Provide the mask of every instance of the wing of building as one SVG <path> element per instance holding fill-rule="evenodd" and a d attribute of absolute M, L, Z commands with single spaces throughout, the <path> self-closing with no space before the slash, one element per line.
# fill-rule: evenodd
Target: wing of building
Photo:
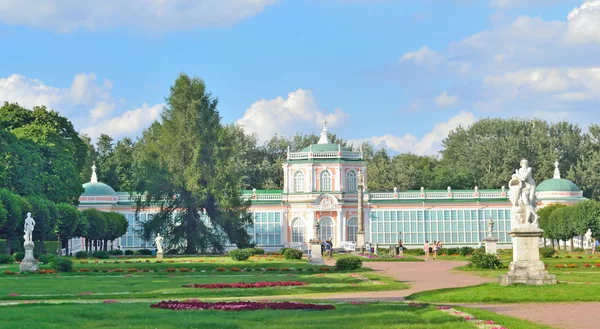
<path fill-rule="evenodd" d="M 476 246 L 489 235 L 487 221 L 491 218 L 494 223 L 494 234 L 501 245 L 510 245 L 510 213 L 509 190 L 504 187 L 492 190 L 475 189 L 469 190 L 429 190 L 425 188 L 411 191 L 370 191 L 367 164 L 363 157 L 362 150 L 353 151 L 329 142 L 325 123 L 319 142 L 304 149 L 293 152 L 288 151 L 287 160 L 283 166 L 284 183 L 283 190 L 253 190 L 243 191 L 243 197 L 251 200 L 254 223 L 248 227 L 248 231 L 258 246 L 270 251 L 286 246 L 303 248 L 314 237 L 317 229 L 321 239 L 331 239 L 335 248 L 350 248 L 356 241 L 359 224 L 358 211 L 358 191 L 360 174 L 364 182 L 363 208 L 365 237 L 366 242 L 382 245 L 392 245 L 402 240 L 405 246 L 422 246 L 425 241 L 442 241 L 445 246 Z M 125 215 L 129 222 L 127 234 L 113 243 L 124 249 L 137 249 L 150 247 L 151 243 L 141 239 L 135 232 L 152 213 L 151 209 L 135 217 L 135 201 L 130 192 L 116 192 L 109 186 L 97 181 L 94 171 L 91 182 L 83 185 L 85 191 L 80 198 L 80 209 L 91 207 L 107 211 L 116 211 Z M 573 182 L 561 178 L 557 162 L 553 178 L 544 181 L 537 186 L 538 208 L 553 203 L 573 204 L 585 200 L 580 190 Z"/>

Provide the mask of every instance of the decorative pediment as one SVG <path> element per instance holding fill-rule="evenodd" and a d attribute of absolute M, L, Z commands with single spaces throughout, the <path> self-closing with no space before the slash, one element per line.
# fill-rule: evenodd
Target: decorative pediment
<path fill-rule="evenodd" d="M 336 197 L 330 194 L 324 194 L 319 197 L 317 201 L 319 204 L 319 210 L 323 211 L 327 211 L 334 210 L 336 209 L 338 205 L 338 201 Z"/>

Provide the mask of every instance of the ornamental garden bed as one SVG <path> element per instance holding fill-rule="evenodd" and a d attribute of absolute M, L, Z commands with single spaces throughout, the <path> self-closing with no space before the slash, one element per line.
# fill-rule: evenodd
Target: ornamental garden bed
<path fill-rule="evenodd" d="M 211 310 L 234 311 L 257 310 L 334 310 L 336 306 L 324 304 L 309 304 L 294 302 L 253 302 L 249 301 L 245 302 L 201 302 L 196 300 L 178 301 L 172 301 L 163 301 L 156 304 L 152 304 L 150 308 L 157 308 L 173 310 Z"/>
<path fill-rule="evenodd" d="M 297 286 L 303 286 L 308 284 L 306 282 L 296 281 L 281 281 L 277 282 L 264 282 L 246 283 L 242 282 L 236 283 L 230 283 L 200 284 L 187 284 L 182 287 L 189 288 L 197 288 L 212 289 L 235 288 L 243 289 L 254 288 L 282 287 Z"/>

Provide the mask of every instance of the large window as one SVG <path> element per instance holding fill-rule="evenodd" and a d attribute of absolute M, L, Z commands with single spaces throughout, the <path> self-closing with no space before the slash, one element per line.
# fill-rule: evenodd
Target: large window
<path fill-rule="evenodd" d="M 126 233 L 119 239 L 119 243 L 122 248 L 143 248 L 150 247 L 151 243 L 144 241 L 141 237 L 136 234 L 142 227 L 143 223 L 152 218 L 153 214 L 140 213 L 136 219 L 135 213 L 124 213 L 125 219 L 126 217 L 128 223 L 128 227 Z"/>
<path fill-rule="evenodd" d="M 253 229 L 254 236 L 254 240 L 258 246 L 281 245 L 281 216 L 280 212 L 256 212 L 254 215 L 254 231 Z"/>
<path fill-rule="evenodd" d="M 357 242 L 357 241 L 358 222 L 357 218 L 350 218 L 347 223 L 348 241 Z"/>
<path fill-rule="evenodd" d="M 299 243 L 303 243 L 306 241 L 305 238 L 305 222 L 304 220 L 300 218 L 295 218 L 292 223 L 291 234 L 292 237 L 291 242 L 296 243 L 301 242 Z"/>
<path fill-rule="evenodd" d="M 300 171 L 296 171 L 293 176 L 294 188 L 293 191 L 296 192 L 304 192 L 305 190 L 305 185 L 304 174 Z"/>
<path fill-rule="evenodd" d="M 405 244 L 423 244 L 425 240 L 434 241 L 441 241 L 445 244 L 469 244 L 476 245 L 488 235 L 487 228 L 487 219 L 492 218 L 494 222 L 494 234 L 502 244 L 511 241 L 509 236 L 510 226 L 510 209 L 492 209 L 478 210 L 474 209 L 458 210 L 449 209 L 447 210 L 394 210 L 390 211 L 376 210 L 372 211 L 369 224 L 371 237 L 370 242 L 384 244 L 394 244 L 401 238 Z M 350 228 L 347 229 L 350 235 Z"/>
<path fill-rule="evenodd" d="M 332 191 L 332 179 L 331 174 L 329 171 L 325 170 L 321 173 L 320 178 L 320 190 L 323 191 Z"/>
<path fill-rule="evenodd" d="M 354 192 L 358 190 L 358 186 L 357 175 L 355 171 L 353 170 L 352 170 L 348 172 L 346 179 L 346 186 L 348 191 L 350 192 Z"/>
<path fill-rule="evenodd" d="M 320 219 L 319 222 L 319 238 L 322 240 L 327 240 L 334 237 L 334 227 L 333 222 L 331 218 L 325 217 L 327 218 Z"/>

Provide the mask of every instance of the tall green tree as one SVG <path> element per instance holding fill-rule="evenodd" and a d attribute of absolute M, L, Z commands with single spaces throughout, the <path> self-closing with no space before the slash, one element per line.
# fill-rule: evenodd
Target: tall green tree
<path fill-rule="evenodd" d="M 81 215 L 78 209 L 70 204 L 60 203 L 56 205 L 57 216 L 53 230 L 53 232 L 57 237 L 59 244 L 62 248 L 66 248 L 66 253 L 69 254 L 68 245 L 68 240 L 73 237 L 75 237 L 74 233 L 75 233 Z"/>
<path fill-rule="evenodd" d="M 162 116 L 162 123 L 156 122 L 144 132 L 136 158 L 136 167 L 140 176 L 141 190 L 146 191 L 148 197 L 138 202 L 138 211 L 149 206 L 158 204 L 160 211 L 143 225 L 142 233 L 145 239 L 149 240 L 158 232 L 163 233 L 170 244 L 184 249 L 187 254 L 210 249 L 221 251 L 225 248 L 218 240 L 219 230 L 223 231 L 231 242 L 241 246 L 248 245 L 250 238 L 244 229 L 244 225 L 251 222 L 251 217 L 248 211 L 249 203 L 243 200 L 239 191 L 242 184 L 242 176 L 234 164 L 239 158 L 236 153 L 234 137 L 236 131 L 222 126 L 217 108 L 218 101 L 206 89 L 204 81 L 181 74 L 171 88 Z M 209 220 L 202 220 L 201 213 L 205 208 Z"/>
<path fill-rule="evenodd" d="M 555 246 L 555 240 L 558 239 L 557 231 L 558 227 L 558 223 L 555 223 L 556 217 L 551 217 L 552 213 L 557 209 L 567 207 L 563 204 L 552 204 L 538 210 L 537 212 L 539 216 L 539 227 L 544 231 L 543 234 L 544 239 L 550 239 L 553 249 Z"/>

